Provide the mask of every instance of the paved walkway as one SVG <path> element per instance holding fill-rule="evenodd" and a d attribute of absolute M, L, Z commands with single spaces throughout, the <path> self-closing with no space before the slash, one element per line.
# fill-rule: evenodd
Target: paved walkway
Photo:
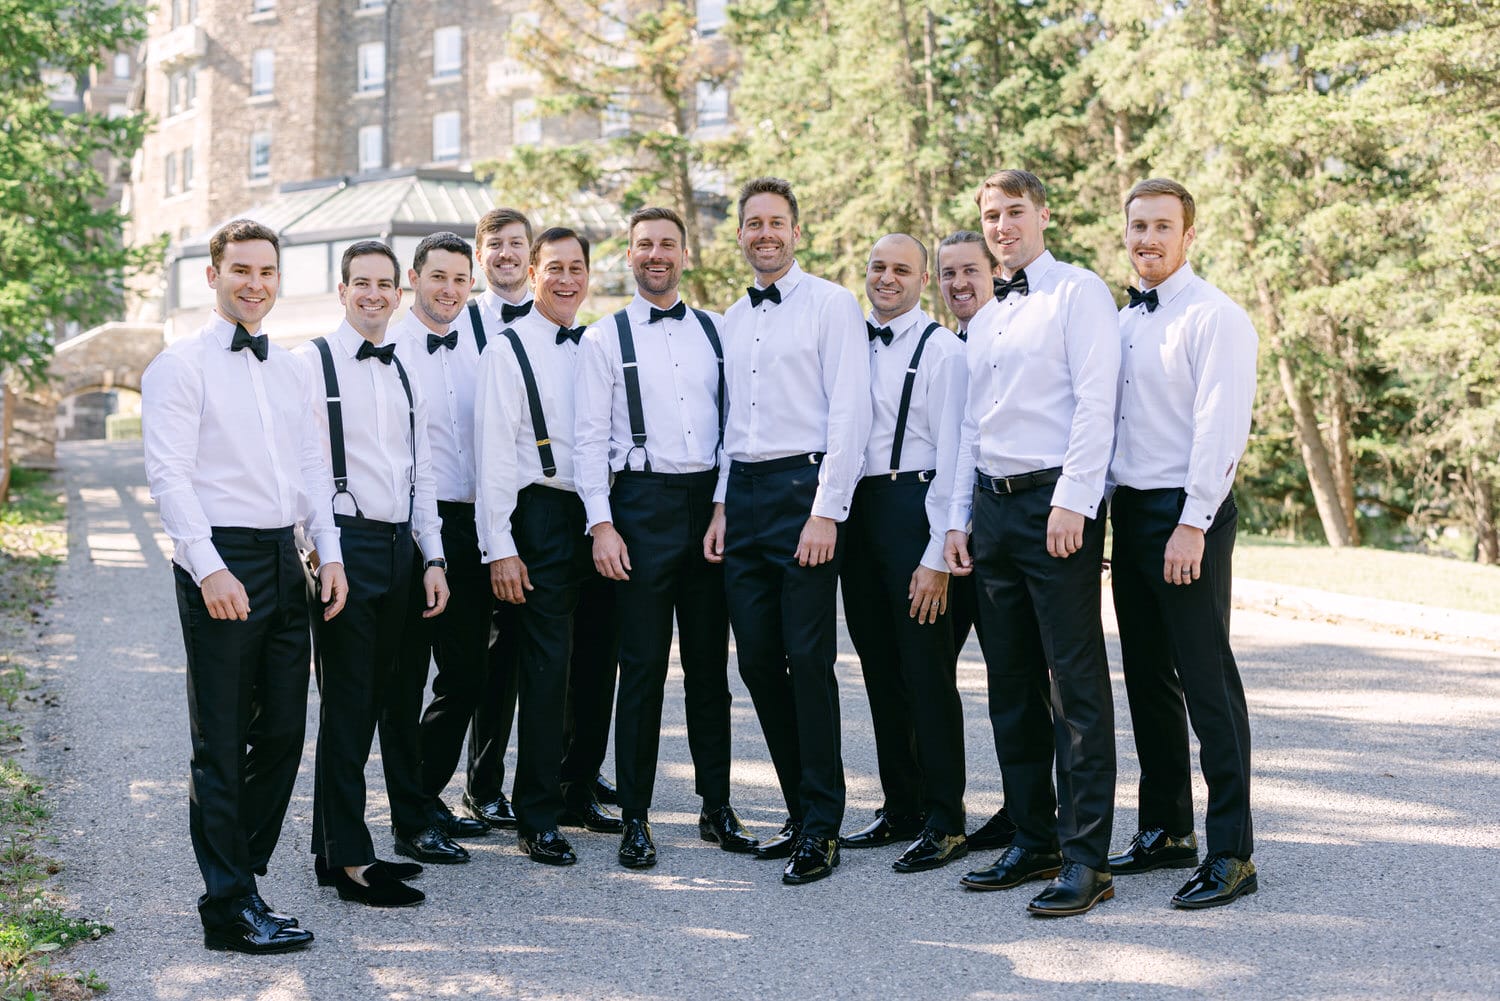
<path fill-rule="evenodd" d="M 45 658 L 60 707 L 41 714 L 34 765 L 48 778 L 70 908 L 111 921 L 118 931 L 68 958 L 101 974 L 117 998 L 267 1001 L 483 997 L 579 1001 L 705 997 L 844 999 L 1497 997 L 1500 989 L 1500 679 L 1500 656 L 1490 650 L 1253 612 L 1236 613 L 1236 631 L 1256 742 L 1255 796 L 1261 893 L 1217 912 L 1177 913 L 1166 904 L 1182 873 L 1120 878 L 1117 898 L 1084 917 L 1047 922 L 1023 913 L 1030 892 L 967 894 L 955 884 L 961 868 L 903 877 L 888 869 L 896 849 L 847 853 L 835 877 L 805 888 L 782 887 L 777 865 L 724 854 L 697 841 L 678 672 L 673 671 L 654 824 L 663 861 L 652 871 L 632 874 L 614 864 L 615 838 L 579 833 L 580 864 L 562 872 L 526 862 L 508 837 L 471 842 L 474 862 L 424 875 L 427 905 L 391 913 L 358 908 L 315 886 L 308 854 L 312 740 L 264 895 L 315 930 L 319 941 L 305 954 L 259 959 L 203 951 L 193 902 L 201 888 L 187 839 L 187 736 L 182 655 L 164 535 L 146 491 L 137 446 L 85 443 L 61 449 L 71 510 L 69 563 L 62 569 Z M 784 817 L 748 697 L 735 680 L 735 803 L 754 828 L 769 834 Z M 856 663 L 846 651 L 840 669 L 850 828 L 880 804 L 867 711 Z M 972 642 L 959 674 L 965 702 L 971 816 L 988 815 L 1000 802 L 977 649 Z M 1115 843 L 1134 829 L 1136 769 L 1121 679 L 1115 675 L 1121 777 Z M 371 763 L 371 830 L 388 824 L 378 765 Z"/>

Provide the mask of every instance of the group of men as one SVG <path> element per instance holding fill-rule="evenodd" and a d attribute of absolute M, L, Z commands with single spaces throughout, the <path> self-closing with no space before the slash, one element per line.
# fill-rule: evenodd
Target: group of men
<path fill-rule="evenodd" d="M 1004 848 L 997 862 L 961 878 L 974 891 L 1049 880 L 1028 909 L 1049 916 L 1083 913 L 1113 894 L 1112 874 L 1197 867 L 1172 903 L 1213 907 L 1254 891 L 1246 704 L 1228 638 L 1233 481 L 1254 397 L 1256 337 L 1245 313 L 1191 271 L 1194 201 L 1175 181 L 1145 180 L 1126 199 L 1126 245 L 1139 280 L 1121 311 L 1099 278 L 1046 252 L 1046 191 L 1034 174 L 1008 169 L 985 180 L 977 195 L 982 233 L 958 231 L 937 247 L 938 284 L 958 329 L 947 329 L 919 306 L 931 277 L 926 246 L 907 234 L 887 234 L 869 252 L 866 313 L 849 291 L 798 266 L 799 205 L 788 181 L 757 177 L 738 195 L 738 240 L 755 282 L 723 315 L 685 304 L 678 289 L 689 260 L 684 221 L 670 208 L 642 207 L 629 218 L 628 257 L 637 291 L 626 307 L 587 327 L 575 323 L 590 290 L 590 241 L 564 226 L 535 232 L 522 212 L 496 208 L 478 221 L 473 246 L 452 232 L 423 239 L 405 276 L 416 303 L 392 326 L 404 286 L 397 256 L 377 240 L 351 244 L 341 259 L 340 328 L 286 353 L 259 330 L 279 287 L 277 234 L 246 219 L 226 224 L 210 243 L 214 317 L 154 361 L 142 384 L 147 473 L 175 552 L 193 744 L 190 831 L 206 889 L 199 906 L 207 947 L 266 953 L 306 947 L 313 934 L 259 896 L 301 757 L 310 656 L 320 691 L 312 844 L 318 881 L 349 901 L 382 907 L 418 904 L 421 864 L 467 862 L 461 839 L 513 827 L 528 858 L 555 866 L 578 861 L 560 826 L 619 833 L 618 863 L 642 869 L 658 861 L 650 819 L 674 618 L 703 840 L 778 861 L 787 885 L 829 877 L 845 849 L 909 842 L 892 867 L 901 873 L 938 869 L 977 848 Z M 838 588 L 870 702 L 885 803 L 868 826 L 841 837 L 845 800 L 836 665 Z M 1114 722 L 1100 611 L 1105 506 L 1114 516 L 1113 589 L 1141 771 L 1139 831 L 1124 852 L 1109 854 L 1115 783 Z M 788 812 L 780 832 L 757 841 L 730 805 L 730 628 L 740 675 L 752 699 Z M 966 837 L 964 737 L 955 666 L 972 623 L 980 638 L 1006 807 Z M 365 818 L 364 769 L 378 731 L 399 861 L 378 860 Z M 1209 793 L 1206 859 L 1195 844 L 1187 721 L 1197 730 Z M 441 800 L 468 743 L 461 816 Z M 513 795 L 502 792 L 512 717 L 519 719 Z M 599 777 L 613 714 L 617 789 Z M 471 298 L 474 263 L 487 287 Z"/>

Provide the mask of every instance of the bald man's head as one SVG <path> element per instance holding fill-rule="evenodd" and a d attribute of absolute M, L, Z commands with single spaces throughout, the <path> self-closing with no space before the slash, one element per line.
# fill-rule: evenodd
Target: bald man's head
<path fill-rule="evenodd" d="M 882 237 L 872 248 L 867 268 L 866 289 L 874 316 L 882 325 L 916 307 L 928 279 L 926 247 L 908 234 L 895 233 Z"/>

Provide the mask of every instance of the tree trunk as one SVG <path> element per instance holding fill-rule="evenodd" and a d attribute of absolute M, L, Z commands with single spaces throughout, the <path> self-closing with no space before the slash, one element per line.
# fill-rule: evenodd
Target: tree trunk
<path fill-rule="evenodd" d="M 1495 484 L 1484 473 L 1481 462 L 1476 458 L 1471 465 L 1471 475 L 1474 481 L 1473 493 L 1475 500 L 1474 526 L 1476 537 L 1476 561 L 1481 564 L 1490 565 L 1500 564 L 1500 511 L 1497 507 Z"/>
<path fill-rule="evenodd" d="M 1330 380 L 1328 389 L 1330 418 L 1328 435 L 1340 505 L 1351 545 L 1359 545 L 1361 541 L 1356 517 L 1354 463 L 1352 443 L 1352 423 L 1345 381 L 1340 375 Z"/>
<path fill-rule="evenodd" d="M 1335 549 L 1357 545 L 1349 530 L 1349 524 L 1341 504 L 1338 483 L 1330 453 L 1318 426 L 1314 404 L 1310 394 L 1299 382 L 1288 357 L 1278 351 L 1277 365 L 1279 377 L 1293 415 L 1297 440 L 1321 522 L 1329 545 Z M 1273 346 L 1280 339 L 1273 336 Z"/>

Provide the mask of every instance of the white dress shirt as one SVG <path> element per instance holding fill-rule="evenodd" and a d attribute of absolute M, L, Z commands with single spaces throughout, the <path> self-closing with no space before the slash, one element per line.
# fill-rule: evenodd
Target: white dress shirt
<path fill-rule="evenodd" d="M 488 339 L 492 339 L 509 326 L 503 320 L 503 306 L 518 306 L 533 302 L 533 296 L 529 291 L 525 292 L 522 299 L 518 302 L 513 303 L 501 296 L 491 286 L 478 296 L 478 301 L 484 321 L 485 331 Z"/>
<path fill-rule="evenodd" d="M 165 529 L 175 545 L 174 559 L 197 583 L 226 566 L 210 539 L 212 527 L 284 528 L 301 522 L 327 563 L 342 563 L 338 530 L 331 519 L 331 478 L 310 413 L 321 398 L 301 363 L 272 342 L 265 363 L 258 360 L 251 350 L 229 351 L 236 325 L 215 314 L 197 334 L 171 344 L 150 364 L 142 379 L 142 426 L 147 477 Z"/>
<path fill-rule="evenodd" d="M 574 492 L 574 376 L 579 347 L 569 339 L 557 344 L 558 324 L 545 319 L 535 307 L 529 314 L 514 321 L 509 327 L 519 335 L 535 379 L 557 474 L 544 477 L 524 380 L 514 351 L 507 337 L 495 336 L 481 357 L 475 410 L 478 475 L 476 518 L 482 560 L 487 563 L 518 555 L 511 531 L 511 520 L 520 490 L 535 484 Z"/>
<path fill-rule="evenodd" d="M 847 289 L 806 273 L 794 262 L 787 274 L 775 282 L 782 302 L 765 301 L 753 308 L 747 295 L 736 301 L 725 314 L 724 348 L 729 405 L 723 450 L 729 460 L 747 462 L 766 461 L 806 453 L 824 453 L 811 515 L 844 521 L 862 470 L 871 421 L 867 336 L 859 304 Z M 723 500 L 726 468 L 716 499 Z"/>
<path fill-rule="evenodd" d="M 917 368 L 898 468 L 892 470 L 890 462 L 900 403 L 911 358 L 932 318 L 919 306 L 883 325 L 870 314 L 869 322 L 890 328 L 893 335 L 889 347 L 877 338 L 869 339 L 873 421 L 865 458 L 865 476 L 872 477 L 901 471 L 936 470 L 936 476 L 929 482 L 925 502 L 929 526 L 929 541 L 920 563 L 932 570 L 948 572 L 943 550 L 952 498 L 966 396 L 967 368 L 964 343 L 950 330 L 940 327 L 928 339 Z"/>
<path fill-rule="evenodd" d="M 473 503 L 475 497 L 476 465 L 474 445 L 474 401 L 480 353 L 466 307 L 448 328 L 458 333 L 454 348 L 439 347 L 436 352 L 428 352 L 428 334 L 433 332 L 411 312 L 391 327 L 386 340 L 397 344 L 397 354 L 413 381 L 420 384 L 427 406 L 427 431 L 436 496 L 439 501 Z"/>
<path fill-rule="evenodd" d="M 348 477 L 347 491 L 332 498 L 335 513 L 350 515 L 357 513 L 368 519 L 392 523 L 409 521 L 425 559 L 441 558 L 443 554 L 427 431 L 427 407 L 420 383 L 410 377 L 415 413 L 415 470 L 407 399 L 395 364 L 386 364 L 374 358 L 355 359 L 365 339 L 346 321 L 325 338 L 330 349 L 340 397 L 345 457 Z M 332 467 L 326 391 L 321 354 L 311 340 L 293 349 L 320 391 L 312 411 L 324 455 Z"/>
<path fill-rule="evenodd" d="M 1113 441 L 1113 425 L 1120 356 L 1117 309 L 1105 284 L 1089 270 L 1058 261 L 1046 250 L 1024 269 L 1030 293 L 1011 292 L 1000 302 L 988 304 L 971 320 L 967 345 L 969 383 L 957 482 L 948 528 L 966 531 L 970 519 L 975 470 L 1004 478 L 1061 466 L 1062 473 L 1052 492 L 1052 505 L 1094 518 L 1099 513 Z"/>
<path fill-rule="evenodd" d="M 688 308 L 681 320 L 665 318 L 649 323 L 651 304 L 637 293 L 626 308 L 635 350 L 646 441 L 644 453 L 633 446 L 617 324 L 613 313 L 596 322 L 583 334 L 575 379 L 576 475 L 578 491 L 585 501 L 588 528 L 612 519 L 609 500 L 610 474 L 628 467 L 639 471 L 648 457 L 654 473 L 681 474 L 707 471 L 718 465 L 719 409 L 719 360 L 698 318 Z M 720 315 L 709 313 L 723 345 L 724 320 Z"/>
<path fill-rule="evenodd" d="M 1258 337 L 1246 312 L 1185 264 L 1157 287 L 1158 307 L 1149 313 L 1144 304 L 1119 311 L 1122 354 L 1115 449 L 1110 468 L 1110 482 L 1138 489 L 1185 488 L 1188 497 L 1179 523 L 1207 530 L 1229 491 L 1248 437 L 1256 386 Z"/>

